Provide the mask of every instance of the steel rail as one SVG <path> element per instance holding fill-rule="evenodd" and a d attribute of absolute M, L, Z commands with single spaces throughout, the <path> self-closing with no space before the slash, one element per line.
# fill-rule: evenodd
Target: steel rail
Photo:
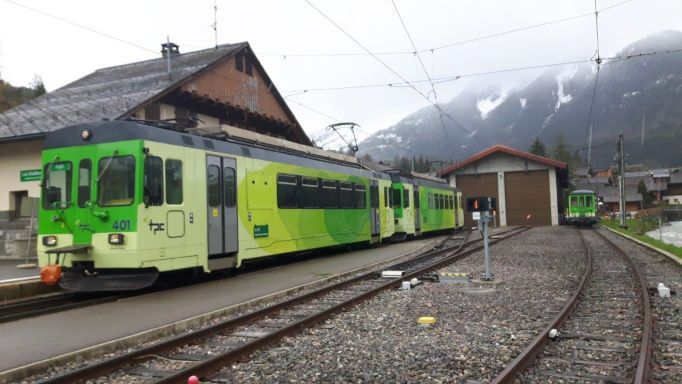
<path fill-rule="evenodd" d="M 156 384 L 185 383 L 190 374 L 200 377 L 209 377 L 226 365 L 233 362 L 246 360 L 252 353 L 265 346 L 275 343 L 284 337 L 289 336 L 314 325 L 336 313 L 361 303 L 387 289 L 399 286 L 403 280 L 409 280 L 425 273 L 449 264 L 470 254 L 483 249 L 482 245 L 457 253 L 464 246 L 464 242 L 450 255 L 442 258 L 426 266 L 387 282 L 324 310 L 286 326 L 263 337 L 202 362 L 180 370 L 155 382 Z M 491 241 L 492 244 L 530 229 L 530 226 L 517 231 L 508 231 L 506 237 Z M 451 249 L 447 249 L 436 253 L 446 253 Z"/>
<path fill-rule="evenodd" d="M 548 341 L 550 329 L 559 329 L 575 310 L 581 297 L 592 272 L 593 255 L 591 249 L 587 244 L 581 232 L 581 239 L 588 255 L 588 268 L 583 276 L 576 292 L 563 309 L 543 331 L 539 333 L 523 351 L 497 376 L 492 380 L 491 384 L 511 383 L 527 366 L 531 364 L 540 353 Z M 640 350 L 634 384 L 640 384 L 646 383 L 648 379 L 648 372 L 651 353 L 651 310 L 646 282 L 640 269 L 624 251 L 598 231 L 594 232 L 602 237 L 609 246 L 622 256 L 633 272 L 640 285 L 643 309 L 643 326 Z"/>
<path fill-rule="evenodd" d="M 652 324 L 651 303 L 650 303 L 647 283 L 641 268 L 633 261 L 631 257 L 614 242 L 599 231 L 594 231 L 613 249 L 622 256 L 631 267 L 635 274 L 641 288 L 641 296 L 643 308 L 643 324 L 640 350 L 634 384 L 642 384 L 648 382 L 652 343 Z"/>
<path fill-rule="evenodd" d="M 162 353 L 214 335 L 226 330 L 249 324 L 256 320 L 330 292 L 376 276 L 377 271 L 374 270 L 349 279 L 304 294 L 240 316 L 235 318 L 227 319 L 213 325 L 169 338 L 131 352 L 52 377 L 41 382 L 47 384 L 75 383 L 101 376 L 129 365 L 133 362 L 138 362 Z M 429 251 L 411 260 L 437 256 L 452 251 L 452 247 Z M 460 247 L 466 243 L 470 233 L 467 234 Z M 513 229 L 504 233 L 514 233 Z M 480 238 L 471 242 L 472 243 L 482 240 Z M 406 263 L 403 261 L 395 265 Z"/>
<path fill-rule="evenodd" d="M 553 329 L 557 329 L 561 327 L 575 310 L 592 273 L 593 257 L 592 251 L 588 245 L 582 233 L 581 238 L 588 259 L 586 265 L 585 271 L 574 294 L 560 312 L 554 318 L 547 327 L 540 332 L 518 356 L 501 372 L 490 382 L 493 384 L 512 383 L 515 377 L 534 361 L 537 356 L 543 349 L 549 339 L 549 332 Z"/>

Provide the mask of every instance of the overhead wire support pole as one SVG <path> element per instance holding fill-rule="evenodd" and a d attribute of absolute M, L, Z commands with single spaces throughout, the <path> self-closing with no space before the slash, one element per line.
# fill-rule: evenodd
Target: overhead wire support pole
<path fill-rule="evenodd" d="M 594 7 L 596 38 L 596 56 L 595 60 L 597 68 L 591 102 L 588 114 L 588 118 L 586 128 L 586 134 L 588 137 L 588 145 L 587 164 L 588 168 L 591 168 L 591 147 L 593 130 L 592 123 L 592 116 L 595 99 L 600 71 L 600 67 L 602 60 L 600 53 L 599 34 L 598 17 L 599 13 L 597 5 L 597 0 L 594 0 Z"/>

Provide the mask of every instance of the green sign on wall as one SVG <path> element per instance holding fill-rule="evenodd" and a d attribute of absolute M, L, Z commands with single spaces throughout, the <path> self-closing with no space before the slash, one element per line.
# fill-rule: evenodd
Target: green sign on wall
<path fill-rule="evenodd" d="M 40 169 L 34 169 L 32 170 L 21 170 L 20 173 L 20 181 L 23 182 L 33 181 L 37 181 L 41 180 L 42 176 L 42 170 Z"/>

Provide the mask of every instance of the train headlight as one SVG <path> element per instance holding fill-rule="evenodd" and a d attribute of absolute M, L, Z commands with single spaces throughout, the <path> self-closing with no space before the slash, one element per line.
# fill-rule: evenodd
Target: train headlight
<path fill-rule="evenodd" d="M 87 129 L 86 129 L 81 132 L 81 137 L 84 141 L 88 141 L 91 137 L 91 131 Z"/>
<path fill-rule="evenodd" d="M 57 240 L 56 236 L 43 236 L 42 238 L 42 242 L 44 246 L 56 246 L 57 244 Z"/>
<path fill-rule="evenodd" d="M 108 240 L 109 244 L 116 245 L 124 244 L 125 240 L 125 236 L 122 234 L 109 234 L 108 236 Z"/>

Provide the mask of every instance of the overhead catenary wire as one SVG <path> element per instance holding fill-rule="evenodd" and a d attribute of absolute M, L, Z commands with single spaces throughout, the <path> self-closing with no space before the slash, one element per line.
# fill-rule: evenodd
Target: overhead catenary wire
<path fill-rule="evenodd" d="M 438 111 L 439 118 L 441 125 L 446 141 L 447 147 L 454 159 L 454 149 L 450 141 L 445 124 L 443 119 L 443 115 L 440 108 L 436 90 L 433 82 L 426 68 L 413 40 L 401 15 L 395 3 L 395 0 L 391 0 L 394 8 L 399 19 L 407 36 L 409 41 L 413 48 L 416 53 L 416 56 L 424 72 L 431 87 L 434 97 L 435 104 Z"/>
<path fill-rule="evenodd" d="M 158 52 L 148 48 L 131 42 L 112 35 L 107 33 L 96 30 L 95 29 L 52 14 L 46 12 L 29 6 L 12 0 L 3 0 L 6 2 L 42 15 L 79 28 L 119 42 L 125 44 L 126 44 L 145 51 L 150 52 L 156 55 Z"/>
<path fill-rule="evenodd" d="M 435 106 L 451 120 L 461 129 L 481 143 L 485 146 L 488 146 L 484 143 L 471 131 L 465 127 L 451 116 L 451 115 L 444 111 L 430 100 L 427 96 L 397 72 L 369 50 L 356 39 L 342 28 L 328 16 L 318 8 L 309 0 L 305 0 L 307 4 L 308 4 L 332 24 L 355 43 L 369 54 L 384 67 L 403 81 L 407 85 L 424 98 L 430 103 Z"/>
<path fill-rule="evenodd" d="M 594 0 L 595 29 L 596 45 L 596 56 L 595 60 L 597 72 L 596 72 L 594 85 L 590 104 L 586 126 L 586 136 L 588 144 L 587 166 L 591 168 L 591 158 L 592 122 L 592 114 L 597 90 L 598 82 L 602 60 L 600 54 L 599 31 L 599 27 L 598 20 L 599 12 L 597 4 L 597 0 Z"/>
<path fill-rule="evenodd" d="M 414 55 L 418 53 L 435 53 L 450 48 L 471 43 L 520 32 L 565 22 L 594 15 L 592 11 L 571 16 L 551 20 L 535 24 L 515 28 L 503 31 L 454 42 L 441 45 L 426 49 L 407 51 L 387 51 L 373 52 L 374 55 L 386 56 L 391 55 Z M 273 56 L 281 57 L 285 59 L 288 57 L 332 57 L 355 56 L 372 56 L 366 52 L 342 52 L 320 53 L 289 53 L 267 52 L 259 52 L 260 55 Z M 616 8 L 633 1 L 634 0 L 625 0 L 602 9 L 600 12 L 607 11 Z"/>

